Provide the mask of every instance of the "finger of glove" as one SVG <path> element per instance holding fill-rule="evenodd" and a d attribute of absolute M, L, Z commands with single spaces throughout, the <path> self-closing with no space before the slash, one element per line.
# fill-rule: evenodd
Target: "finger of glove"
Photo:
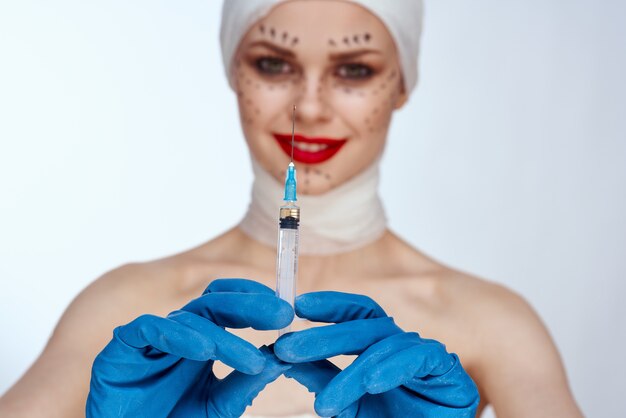
<path fill-rule="evenodd" d="M 322 291 L 303 294 L 295 298 L 295 307 L 296 313 L 299 317 L 308 319 L 316 322 L 337 323 L 360 319 L 366 319 L 386 317 L 387 316 L 383 309 L 373 300 L 367 296 L 355 294 L 331 291 Z"/>
<path fill-rule="evenodd" d="M 320 360 L 343 354 L 360 354 L 373 344 L 385 338 L 403 331 L 395 325 L 391 317 L 374 319 L 358 320 L 331 325 L 318 327 L 296 332 L 289 333 L 282 336 L 275 342 L 275 353 L 281 360 L 292 363 L 299 363 Z"/>
<path fill-rule="evenodd" d="M 420 379 L 429 376 L 438 376 L 444 374 L 451 369 L 454 364 L 454 359 L 445 349 L 443 345 L 433 340 L 420 340 L 415 344 L 400 350 L 374 365 L 367 370 L 364 377 L 364 382 L 367 392 L 374 394 L 382 393 L 402 385 L 407 385 L 415 379 Z"/>
<path fill-rule="evenodd" d="M 152 315 L 142 315 L 126 325 L 114 329 L 114 336 L 128 346 L 138 349 L 152 347 L 164 353 L 187 359 L 201 361 L 211 360 L 214 356 L 216 347 L 214 341 L 211 337 L 170 319 L 160 317 Z"/>
<path fill-rule="evenodd" d="M 247 374 L 257 374 L 261 372 L 265 365 L 265 358 L 255 346 L 243 339 L 235 335 L 230 333 L 212 322 L 204 318 L 186 311 L 176 311 L 167 316 L 168 318 L 192 329 L 211 339 L 214 343 L 214 352 L 211 359 L 220 361 L 236 370 L 240 371 Z"/>
<path fill-rule="evenodd" d="M 388 357 L 415 344 L 420 340 L 418 335 L 414 333 L 403 333 L 391 336 L 376 343 L 363 352 L 353 363 L 331 380 L 317 397 L 315 403 L 315 409 L 318 414 L 326 416 L 335 415 L 351 404 L 357 401 L 368 392 L 365 383 L 365 377 L 371 368 Z"/>
<path fill-rule="evenodd" d="M 317 361 L 297 364 L 293 364 L 291 368 L 283 374 L 287 377 L 295 380 L 308 389 L 308 391 L 313 393 L 318 394 L 324 389 L 331 380 L 341 372 L 341 369 L 328 360 Z M 352 418 L 356 417 L 358 410 L 358 403 L 355 402 L 339 414 L 336 418 Z"/>
<path fill-rule="evenodd" d="M 268 384 L 274 381 L 293 366 L 292 365 L 281 361 L 277 358 L 269 347 L 263 346 L 260 351 L 264 357 L 266 366 L 261 373 L 253 376 L 244 374 L 237 371 L 233 371 L 216 385 L 211 391 L 208 402 L 209 417 L 238 417 L 242 415 L 247 407 L 251 405 L 253 401 L 264 388 Z"/>
<path fill-rule="evenodd" d="M 274 290 L 263 284 L 252 280 L 239 278 L 223 278 L 212 281 L 202 294 L 228 292 L 247 293 L 257 293 L 275 295 L 275 290 Z"/>
<path fill-rule="evenodd" d="M 475 410 L 480 400 L 479 393 L 476 384 L 462 366 L 460 361 L 457 355 L 453 353 L 449 355 L 453 364 L 446 373 L 435 376 L 427 376 L 420 379 L 416 378 L 407 381 L 403 386 L 418 394 L 424 399 L 428 400 L 435 404 L 444 405 L 448 407 L 459 408 L 463 408 L 471 410 Z"/>
<path fill-rule="evenodd" d="M 317 394 L 323 390 L 326 386 L 336 375 L 340 373 L 341 369 L 336 366 L 331 362 L 327 360 L 320 360 L 311 362 L 293 364 L 291 368 L 284 373 L 286 377 L 294 379 L 304 386 L 311 392 Z"/>
<path fill-rule="evenodd" d="M 255 293 L 246 293 L 225 292 L 221 293 L 209 293 L 191 301 L 181 309 L 208 319 L 218 325 L 230 328 L 244 328 L 251 327 L 258 330 L 276 330 L 284 328 L 290 324 L 294 317 L 294 310 L 288 303 L 274 295 Z"/>

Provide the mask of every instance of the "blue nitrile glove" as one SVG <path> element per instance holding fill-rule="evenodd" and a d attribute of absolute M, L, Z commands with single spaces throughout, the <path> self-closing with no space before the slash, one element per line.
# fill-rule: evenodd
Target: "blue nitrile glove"
<path fill-rule="evenodd" d="M 250 327 L 260 330 L 279 330 L 290 324 L 295 313 L 289 304 L 275 296 L 274 291 L 257 282 L 240 279 L 221 279 L 212 282 L 201 296 L 164 318 L 145 314 L 128 324 L 114 329 L 112 340 L 94 360 L 91 383 L 86 409 L 87 417 L 239 417 L 263 388 L 282 374 L 290 366 L 279 361 L 268 347 L 258 349 L 248 342 L 226 331 L 223 327 L 236 328 Z M 236 370 L 223 379 L 218 379 L 212 371 L 214 360 L 219 360 Z"/>
<path fill-rule="evenodd" d="M 415 332 L 403 332 L 375 301 L 366 296 L 336 292 L 315 292 L 301 295 L 296 299 L 295 310 L 297 315 L 312 321 L 336 324 L 286 334 L 277 340 L 274 349 L 276 356 L 285 362 L 298 363 L 285 372 L 286 376 L 297 380 L 311 391 L 316 393 L 315 410 L 320 416 L 366 417 L 474 417 L 479 401 L 479 394 L 476 385 L 465 371 L 456 355 L 447 353 L 444 345 L 434 340 L 423 339 Z M 354 362 L 343 371 L 325 359 L 342 354 L 359 354 Z"/>

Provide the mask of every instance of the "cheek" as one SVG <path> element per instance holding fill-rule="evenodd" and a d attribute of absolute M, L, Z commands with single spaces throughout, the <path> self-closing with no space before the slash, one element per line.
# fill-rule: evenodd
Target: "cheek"
<path fill-rule="evenodd" d="M 248 133 L 260 128 L 265 127 L 293 100 L 294 89 L 297 88 L 296 84 L 288 80 L 276 82 L 266 80 L 261 77 L 252 69 L 244 65 L 239 61 L 235 61 L 233 77 L 238 101 L 241 121 L 244 132 Z"/>
<path fill-rule="evenodd" d="M 399 71 L 394 68 L 386 71 L 370 82 L 358 87 L 350 87 L 337 81 L 332 82 L 331 88 L 333 99 L 337 105 L 337 109 L 345 109 L 350 111 L 345 112 L 353 127 L 362 137 L 385 136 L 400 92 Z"/>

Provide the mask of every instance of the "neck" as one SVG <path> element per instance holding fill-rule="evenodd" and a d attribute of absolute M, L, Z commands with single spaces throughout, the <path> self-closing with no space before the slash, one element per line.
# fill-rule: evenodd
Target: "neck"
<path fill-rule="evenodd" d="M 299 250 L 302 256 L 315 255 L 331 255 L 349 252 L 370 245 L 382 237 L 386 230 L 386 217 L 378 191 L 379 175 L 378 160 L 352 179 L 325 194 L 313 196 L 300 196 L 298 202 L 302 213 Z M 255 177 L 252 188 L 251 201 L 247 214 L 239 225 L 242 231 L 253 239 L 274 249 L 276 244 L 278 206 L 283 192 L 283 186 L 253 160 L 252 164 Z"/>

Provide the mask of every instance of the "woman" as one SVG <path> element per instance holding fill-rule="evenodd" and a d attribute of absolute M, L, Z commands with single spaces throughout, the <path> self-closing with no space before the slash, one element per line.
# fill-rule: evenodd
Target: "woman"
<path fill-rule="evenodd" d="M 0 402 L 0 416 L 82 416 L 89 392 L 88 413 L 103 416 L 141 400 L 145 416 L 168 415 L 190 416 L 205 408 L 208 416 L 238 415 L 248 401 L 255 400 L 246 413 L 273 415 L 312 413 L 314 404 L 319 412 L 344 413 L 362 416 L 461 416 L 492 403 L 498 416 L 581 416 L 569 389 L 559 356 L 543 325 L 527 303 L 507 289 L 447 268 L 410 247 L 387 229 L 382 205 L 377 193 L 378 167 L 393 112 L 403 106 L 415 85 L 421 8 L 417 1 L 232 1 L 225 3 L 222 31 L 223 55 L 229 81 L 237 95 L 243 131 L 251 153 L 255 175 L 250 211 L 239 226 L 199 247 L 162 260 L 124 266 L 104 275 L 81 293 L 66 311 L 41 357 Z M 320 322 L 344 322 L 334 335 L 297 332 L 260 351 L 254 348 L 275 343 L 277 333 L 250 329 L 279 329 L 290 322 L 294 313 L 264 288 L 274 286 L 276 214 L 288 154 L 293 104 L 297 105 L 295 151 L 302 204 L 302 241 L 298 283 L 299 293 L 333 290 L 343 293 L 313 293 L 298 300 L 298 315 Z M 401 360 L 402 347 L 412 350 L 416 347 L 432 348 L 432 363 L 419 378 L 411 374 L 418 387 L 445 375 L 456 389 L 428 395 L 407 383 L 398 390 L 394 373 L 412 368 L 415 355 Z M 359 373 L 368 373 L 364 364 L 379 374 L 378 387 L 351 376 L 330 380 L 338 374 L 324 359 L 341 353 L 358 354 Z M 388 342 L 397 355 L 387 370 L 367 355 L 367 350 Z M 221 383 L 215 377 L 229 374 L 215 359 L 239 370 Z M 245 277 L 261 284 L 234 280 L 212 281 L 220 277 Z M 343 369 L 351 362 L 344 357 L 332 360 Z M 307 321 L 295 321 L 293 327 L 299 330 L 310 327 Z M 224 331 L 221 327 L 243 328 L 234 332 L 241 340 Z M 418 331 L 427 341 L 405 331 Z M 316 402 L 308 389 L 320 393 Z M 394 410 L 399 404 L 410 409 Z"/>

